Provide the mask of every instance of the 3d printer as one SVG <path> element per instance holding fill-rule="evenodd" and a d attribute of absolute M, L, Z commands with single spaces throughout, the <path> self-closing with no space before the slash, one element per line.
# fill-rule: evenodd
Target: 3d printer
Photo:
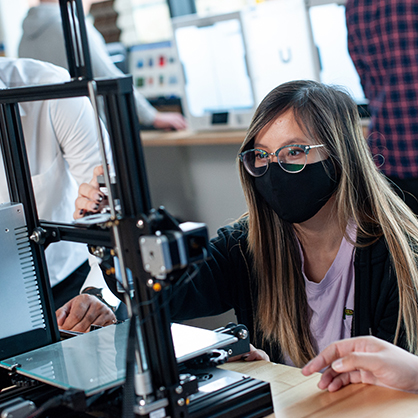
<path fill-rule="evenodd" d="M 0 141 L 12 203 L 0 206 L 0 239 L 6 255 L 1 277 L 3 326 L 0 335 L 0 369 L 9 375 L 17 385 L 0 394 L 0 417 L 36 417 L 46 412 L 48 416 L 144 416 L 152 418 L 163 417 L 262 417 L 273 411 L 269 385 L 250 377 L 215 368 L 224 359 L 227 351 L 234 353 L 236 342 L 248 343 L 245 327 L 231 326 L 216 332 L 195 329 L 171 323 L 168 310 L 169 290 L 189 276 L 188 267 L 201 261 L 207 256 L 207 233 L 202 225 L 179 225 L 162 209 L 155 211 L 151 207 L 137 119 L 134 110 L 131 77 L 117 79 L 93 80 L 82 8 L 80 0 L 60 0 L 67 53 L 72 81 L 64 84 L 3 90 L 0 99 Z M 109 215 L 97 225 L 69 225 L 38 221 L 18 107 L 20 102 L 72 97 L 89 96 L 96 111 L 97 123 L 100 132 L 99 107 L 103 108 L 111 147 L 116 183 L 112 186 L 109 173 L 106 169 L 104 179 L 109 193 Z M 130 320 L 61 342 L 53 310 L 44 253 L 45 245 L 59 240 L 82 242 L 98 248 L 109 249 L 118 260 Z M 101 142 L 102 158 L 106 160 L 102 134 Z M 194 347 L 181 345 L 185 341 L 195 341 Z M 20 315 L 15 315 L 17 302 Z M 187 336 L 192 331 L 193 339 Z"/>

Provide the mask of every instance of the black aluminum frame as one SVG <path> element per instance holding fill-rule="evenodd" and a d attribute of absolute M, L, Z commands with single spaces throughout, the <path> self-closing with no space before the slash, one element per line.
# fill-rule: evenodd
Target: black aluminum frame
<path fill-rule="evenodd" d="M 173 390 L 180 385 L 179 374 L 171 334 L 168 308 L 164 291 L 157 296 L 146 284 L 150 276 L 143 270 L 139 246 L 139 238 L 141 234 L 152 233 L 146 216 L 152 210 L 139 129 L 139 124 L 135 110 L 131 76 L 116 79 L 95 80 L 98 96 L 102 97 L 117 181 L 116 191 L 121 207 L 121 218 L 113 221 L 121 239 L 121 253 L 119 257 L 124 259 L 125 266 L 131 271 L 134 281 L 137 312 L 140 319 L 139 323 L 144 339 L 144 348 L 154 388 L 166 387 L 170 403 L 170 412 L 173 417 L 187 416 L 187 405 L 178 406 L 177 400 L 181 397 Z M 113 229 L 101 230 L 39 221 L 31 180 L 30 172 L 19 114 L 18 103 L 31 101 L 89 96 L 89 83 L 92 79 L 91 68 L 81 0 L 60 0 L 66 46 L 72 81 L 59 84 L 8 89 L 1 92 L 0 99 L 1 146 L 11 201 L 23 203 L 29 234 L 40 228 L 46 230 L 47 243 L 61 239 L 97 245 L 115 246 Z M 55 342 L 59 339 L 44 253 L 45 246 L 30 241 L 36 263 L 35 268 L 45 306 L 50 308 L 47 313 L 48 337 L 30 344 L 29 340 L 25 341 L 25 351 Z M 141 230 L 135 227 L 138 219 L 143 219 L 145 227 Z"/>
<path fill-rule="evenodd" d="M 135 110 L 131 76 L 116 79 L 92 80 L 90 61 L 81 0 L 60 0 L 66 46 L 72 81 L 58 84 L 2 90 L 0 94 L 0 146 L 2 151 L 11 200 L 23 204 L 29 233 L 38 230 L 45 237 L 37 244 L 30 241 L 36 263 L 35 267 L 45 305 L 49 307 L 47 317 L 50 333 L 47 339 L 37 342 L 35 347 L 26 340 L 25 351 L 54 342 L 59 339 L 44 253 L 45 244 L 60 240 L 83 242 L 95 246 L 118 247 L 118 257 L 132 274 L 135 291 L 135 296 L 132 302 L 132 311 L 138 318 L 137 324 L 143 337 L 143 351 L 151 376 L 153 391 L 164 395 L 168 400 L 167 415 L 176 418 L 197 417 L 215 414 L 220 417 L 241 416 L 244 411 L 248 417 L 260 417 L 272 412 L 272 405 L 269 384 L 248 378 L 240 384 L 208 397 L 189 407 L 184 399 L 185 393 L 178 390 L 181 384 L 171 333 L 167 291 L 156 292 L 146 284 L 152 277 L 143 269 L 139 245 L 140 235 L 155 234 L 152 211 L 138 121 Z M 120 217 L 110 220 L 111 227 L 107 229 L 39 221 L 36 206 L 18 107 L 18 103 L 31 101 L 89 96 L 92 82 L 96 84 L 97 96 L 102 98 L 116 176 L 115 193 L 120 203 Z M 116 232 L 120 240 L 116 243 Z M 141 220 L 141 228 L 136 227 Z"/>

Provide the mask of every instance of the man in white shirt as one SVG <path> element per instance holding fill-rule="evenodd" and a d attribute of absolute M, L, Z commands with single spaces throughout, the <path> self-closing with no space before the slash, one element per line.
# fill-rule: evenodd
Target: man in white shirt
<path fill-rule="evenodd" d="M 42 0 L 39 5 L 30 9 L 23 23 L 23 33 L 19 48 L 19 57 L 31 58 L 49 62 L 68 69 L 59 5 L 59 0 Z M 104 77 L 115 78 L 124 76 L 123 72 L 119 70 L 109 57 L 102 35 L 87 20 L 86 24 L 93 74 L 95 78 Z M 137 114 L 141 123 L 145 125 L 152 125 L 156 128 L 181 130 L 187 127 L 186 121 L 180 113 L 172 112 L 158 112 L 134 87 L 134 94 Z"/>
<path fill-rule="evenodd" d="M 76 98 L 19 103 L 19 107 L 39 217 L 50 221 L 71 223 L 75 200 L 78 194 L 78 185 L 89 180 L 94 167 L 101 163 L 93 110 L 89 100 L 84 98 Z M 87 331 L 91 324 L 106 325 L 115 322 L 115 316 L 112 310 L 96 297 L 88 294 L 80 295 L 68 302 L 71 298 L 79 294 L 80 288 L 89 270 L 87 245 L 62 241 L 50 245 L 46 250 L 47 264 L 56 307 L 60 308 L 57 312 L 58 325 L 62 328 L 78 331 Z M 50 64 L 28 59 L 0 58 L 0 88 L 8 88 L 57 83 L 71 80 L 68 71 Z M 8 188 L 3 168 L 3 161 L 0 157 L 0 203 L 9 202 Z M 70 289 L 77 278 L 81 279 L 75 289 Z"/>

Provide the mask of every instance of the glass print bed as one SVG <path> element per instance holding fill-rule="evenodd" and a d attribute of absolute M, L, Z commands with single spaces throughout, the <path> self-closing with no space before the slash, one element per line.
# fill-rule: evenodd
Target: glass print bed
<path fill-rule="evenodd" d="M 18 364 L 17 373 L 62 389 L 76 388 L 82 390 L 88 396 L 123 383 L 125 379 L 125 369 L 126 347 L 129 325 L 129 320 L 121 324 L 110 326 L 47 346 L 30 352 L 1 361 L 0 366 L 8 368 Z M 181 363 L 213 349 L 228 345 L 236 341 L 235 337 L 203 329 L 177 324 L 172 324 L 172 333 L 177 361 Z"/>

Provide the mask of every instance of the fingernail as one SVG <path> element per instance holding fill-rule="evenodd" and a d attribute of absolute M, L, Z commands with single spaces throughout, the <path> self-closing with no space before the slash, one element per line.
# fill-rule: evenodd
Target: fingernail
<path fill-rule="evenodd" d="M 342 369 L 343 365 L 342 359 L 338 359 L 332 363 L 332 369 L 336 370 L 334 371 L 340 371 L 338 370 Z"/>
<path fill-rule="evenodd" d="M 83 215 L 84 214 L 84 210 L 82 208 L 79 212 L 80 215 Z"/>
<path fill-rule="evenodd" d="M 98 210 L 99 206 L 98 204 L 95 204 L 92 209 L 94 210 Z"/>
<path fill-rule="evenodd" d="M 96 201 L 100 203 L 103 199 L 103 196 L 98 193 L 96 193 L 95 198 Z"/>

